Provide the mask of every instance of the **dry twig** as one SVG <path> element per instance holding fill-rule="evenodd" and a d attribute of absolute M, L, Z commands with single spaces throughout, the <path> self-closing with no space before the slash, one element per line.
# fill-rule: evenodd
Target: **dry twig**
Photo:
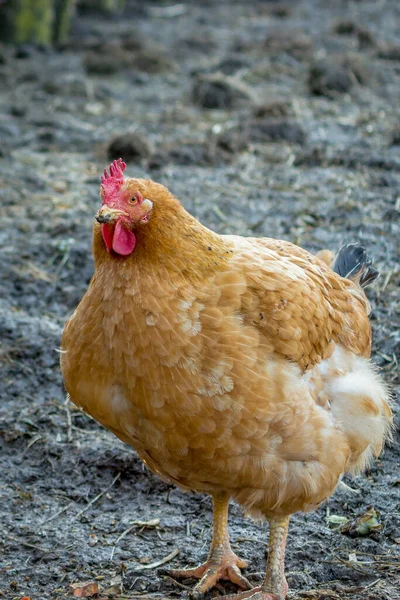
<path fill-rule="evenodd" d="M 69 395 L 67 393 L 66 399 L 64 404 L 64 408 L 66 413 L 67 427 L 67 440 L 69 444 L 72 440 L 72 418 L 70 409 L 68 405 L 69 405 L 70 399 Z"/>
<path fill-rule="evenodd" d="M 116 482 L 120 477 L 121 473 L 118 473 L 116 477 L 115 477 L 110 485 L 89 502 L 87 506 L 76 514 L 73 518 L 73 519 L 77 519 L 78 518 L 84 513 L 95 503 L 110 489 L 113 487 Z"/>
<path fill-rule="evenodd" d="M 38 526 L 38 528 L 39 528 L 46 524 L 55 519 L 61 514 L 65 512 L 73 505 L 74 505 L 74 502 L 71 502 L 58 511 L 53 515 L 47 519 L 41 522 Z"/>
<path fill-rule="evenodd" d="M 50 552 L 50 549 L 46 549 L 31 543 L 25 542 L 12 536 L 6 535 L 5 538 L 11 541 L 17 542 L 23 546 L 37 550 L 42 551 L 40 552 L 46 553 Z"/>
<path fill-rule="evenodd" d="M 169 575 L 164 574 L 163 577 L 163 578 L 171 581 L 175 585 L 180 588 L 190 592 L 194 591 L 193 590 L 193 588 L 189 586 L 187 586 L 183 584 Z"/>
<path fill-rule="evenodd" d="M 258 543 L 267 546 L 269 545 L 268 542 L 267 542 L 253 538 L 241 537 L 237 538 L 236 537 L 235 543 L 238 542 L 243 542 L 241 541 L 247 542 Z"/>
<path fill-rule="evenodd" d="M 141 571 L 146 569 L 147 570 L 156 568 L 172 560 L 178 553 L 179 555 L 179 549 L 176 548 L 168 555 L 162 559 L 158 561 L 145 565 L 139 567 L 134 571 Z"/>
<path fill-rule="evenodd" d="M 26 453 L 34 444 L 43 439 L 41 435 L 37 435 L 37 436 L 30 440 L 22 454 L 23 457 Z"/>
<path fill-rule="evenodd" d="M 111 553 L 110 560 L 112 560 L 116 549 L 119 542 L 124 538 L 137 526 L 142 527 L 141 531 L 147 527 L 155 527 L 159 525 L 161 519 L 154 519 L 146 522 L 144 521 L 133 521 L 129 527 L 123 532 L 121 534 L 117 539 Z"/>

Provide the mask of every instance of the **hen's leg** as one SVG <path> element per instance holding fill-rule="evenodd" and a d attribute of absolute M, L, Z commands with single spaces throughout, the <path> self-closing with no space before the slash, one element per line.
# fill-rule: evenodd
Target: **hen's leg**
<path fill-rule="evenodd" d="M 173 577 L 180 578 L 199 578 L 200 580 L 193 590 L 192 597 L 199 597 L 214 586 L 220 579 L 229 580 L 243 589 L 251 589 L 251 584 L 240 574 L 240 568 L 246 567 L 247 563 L 236 556 L 231 549 L 229 540 L 228 523 L 228 516 L 229 496 L 213 497 L 214 512 L 213 519 L 213 535 L 210 552 L 207 561 L 203 564 L 196 568 L 181 570 L 169 570 L 168 574 Z"/>
<path fill-rule="evenodd" d="M 249 591 L 232 596 L 226 596 L 223 600 L 284 600 L 287 595 L 288 587 L 284 573 L 284 557 L 289 521 L 289 517 L 278 519 L 269 519 L 270 526 L 269 549 L 266 570 L 266 575 L 263 584 Z"/>
<path fill-rule="evenodd" d="M 261 588 L 262 592 L 271 592 L 277 595 L 278 600 L 286 598 L 288 587 L 284 572 L 284 561 L 286 542 L 288 531 L 289 517 L 281 519 L 269 519 L 270 529 L 269 548 L 266 571 L 266 576 Z"/>

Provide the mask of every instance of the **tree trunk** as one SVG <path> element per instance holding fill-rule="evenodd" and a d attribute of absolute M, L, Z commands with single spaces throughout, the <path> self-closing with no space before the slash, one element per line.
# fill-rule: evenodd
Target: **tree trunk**
<path fill-rule="evenodd" d="M 7 0 L 6 4 L 0 4 L 0 39 L 17 44 L 32 43 L 47 45 L 51 44 L 52 40 L 53 10 L 53 0 Z"/>
<path fill-rule="evenodd" d="M 69 33 L 70 25 L 70 21 L 74 10 L 75 4 L 75 0 L 54 0 L 54 15 L 53 38 L 53 43 L 62 43 L 67 41 Z"/>
<path fill-rule="evenodd" d="M 68 38 L 70 22 L 75 5 L 75 0 L 0 0 L 0 40 L 6 42 L 17 44 L 35 44 L 48 45 L 65 42 Z M 89 9 L 105 13 L 122 12 L 126 0 L 78 0 L 79 5 Z"/>
<path fill-rule="evenodd" d="M 68 37 L 70 21 L 74 8 L 75 0 L 7 0 L 0 4 L 0 40 L 16 44 L 34 44 L 49 45 L 53 43 L 64 42 Z"/>

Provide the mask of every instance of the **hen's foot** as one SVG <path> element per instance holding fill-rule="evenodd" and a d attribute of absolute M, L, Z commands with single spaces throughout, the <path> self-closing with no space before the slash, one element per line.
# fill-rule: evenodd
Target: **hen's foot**
<path fill-rule="evenodd" d="M 285 581 L 285 586 L 282 594 L 273 592 L 269 590 L 263 586 L 258 586 L 248 591 L 247 591 L 233 595 L 228 595 L 223 597 L 223 600 L 284 600 L 286 597 L 288 588 Z"/>
<path fill-rule="evenodd" d="M 190 569 L 176 569 L 165 571 L 170 576 L 177 579 L 183 579 L 196 578 L 200 579 L 199 583 L 195 586 L 191 594 L 192 598 L 199 598 L 214 586 L 221 579 L 230 581 L 243 589 L 251 590 L 251 585 L 245 577 L 241 574 L 240 569 L 246 567 L 247 563 L 243 560 L 237 557 L 232 551 L 225 552 L 221 555 L 217 552 L 213 555 L 203 564 L 196 568 Z"/>

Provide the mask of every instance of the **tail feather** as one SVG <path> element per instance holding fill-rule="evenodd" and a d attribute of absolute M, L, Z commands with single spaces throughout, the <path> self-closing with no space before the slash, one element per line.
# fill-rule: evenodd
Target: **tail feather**
<path fill-rule="evenodd" d="M 364 288 L 373 282 L 379 276 L 379 272 L 372 266 L 372 260 L 368 255 L 364 247 L 358 244 L 346 244 L 341 247 L 337 253 L 331 268 L 342 277 L 348 278 Z"/>

